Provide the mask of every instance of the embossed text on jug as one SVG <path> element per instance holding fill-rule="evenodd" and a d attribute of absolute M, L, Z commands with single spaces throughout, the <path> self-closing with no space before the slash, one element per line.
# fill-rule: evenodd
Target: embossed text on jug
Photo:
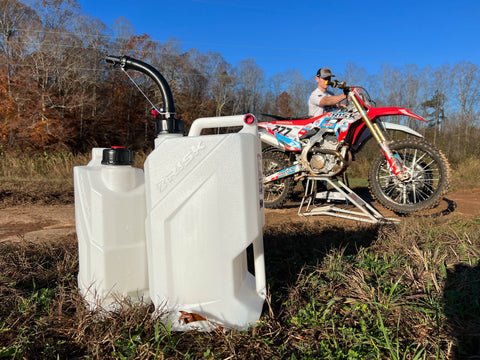
<path fill-rule="evenodd" d="M 166 175 L 159 180 L 157 184 L 158 189 L 162 192 L 168 187 L 168 185 L 175 181 L 175 179 L 183 174 L 186 169 L 194 159 L 198 157 L 205 148 L 205 144 L 203 141 L 199 141 L 191 146 L 189 151 L 184 155 Z"/>

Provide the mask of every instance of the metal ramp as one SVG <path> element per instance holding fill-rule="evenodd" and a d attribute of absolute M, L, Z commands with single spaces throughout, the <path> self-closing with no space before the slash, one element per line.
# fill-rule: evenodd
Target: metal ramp
<path fill-rule="evenodd" d="M 305 190 L 298 212 L 299 215 L 306 216 L 325 215 L 372 223 L 376 223 L 399 222 L 399 219 L 385 217 L 369 204 L 362 199 L 346 185 L 337 178 L 326 177 L 322 176 L 311 176 L 307 178 Z M 336 190 L 317 191 L 317 181 L 324 181 Z M 358 209 L 356 210 L 346 209 L 350 203 Z M 339 201 L 344 203 L 343 207 L 336 205 Z M 322 206 L 317 205 L 320 199 L 322 203 Z M 331 204 L 324 205 L 327 202 Z"/>

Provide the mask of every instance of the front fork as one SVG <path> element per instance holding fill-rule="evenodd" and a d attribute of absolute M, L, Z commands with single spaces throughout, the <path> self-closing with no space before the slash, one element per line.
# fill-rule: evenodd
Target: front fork
<path fill-rule="evenodd" d="M 404 170 L 402 162 L 396 157 L 394 155 L 390 149 L 387 141 L 382 131 L 377 123 L 373 123 L 365 110 L 358 100 L 353 92 L 350 92 L 348 95 L 355 105 L 357 109 L 361 115 L 365 123 L 371 132 L 378 144 L 382 153 L 385 157 L 388 163 L 389 167 L 392 172 L 398 179 L 402 181 L 406 180 L 409 176 L 408 172 Z"/>

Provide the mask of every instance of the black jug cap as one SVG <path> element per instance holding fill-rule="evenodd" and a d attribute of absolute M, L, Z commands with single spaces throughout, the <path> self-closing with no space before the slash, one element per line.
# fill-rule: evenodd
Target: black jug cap
<path fill-rule="evenodd" d="M 132 151 L 123 147 L 114 146 L 109 149 L 104 149 L 102 159 L 101 165 L 134 165 L 134 155 Z"/>

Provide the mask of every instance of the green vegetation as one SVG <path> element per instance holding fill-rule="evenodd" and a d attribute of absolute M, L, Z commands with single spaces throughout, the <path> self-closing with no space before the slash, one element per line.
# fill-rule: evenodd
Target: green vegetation
<path fill-rule="evenodd" d="M 134 306 L 125 302 L 121 310 L 103 318 L 93 316 L 85 308 L 76 286 L 77 260 L 76 242 L 74 236 L 50 243 L 33 243 L 24 241 L 0 244 L 0 292 L 2 296 L 0 315 L 0 358 L 28 359 L 83 358 L 107 358 L 134 359 L 141 358 L 214 359 L 219 358 L 324 359 L 446 359 L 477 354 L 480 315 L 478 299 L 480 295 L 480 219 L 443 221 L 439 218 L 405 219 L 399 226 L 361 227 L 349 231 L 320 223 L 290 224 L 287 229 L 267 228 L 265 234 L 269 296 L 257 328 L 242 332 L 174 333 L 151 317 L 152 306 Z"/>
<path fill-rule="evenodd" d="M 211 333 L 177 333 L 152 318 L 153 306 L 136 306 L 125 301 L 120 311 L 100 318 L 87 311 L 77 288 L 78 257 L 76 239 L 73 235 L 45 242 L 29 242 L 22 238 L 15 242 L 0 242 L 0 358 L 23 359 L 89 358 L 152 359 L 441 359 L 467 358 L 479 354 L 480 304 L 480 213 L 474 218 L 467 219 L 420 216 L 405 217 L 399 225 L 363 225 L 335 226 L 324 219 L 287 223 L 282 228 L 266 225 L 264 236 L 268 285 L 268 296 L 261 319 L 255 328 L 242 332 L 217 330 Z M 0 157 L 0 207 L 23 203 L 73 203 L 72 166 L 87 163 L 90 156 L 62 154 L 31 157 L 3 153 Z M 453 174 L 454 185 L 459 188 L 478 187 L 479 160 L 471 158 L 455 166 Z M 139 155 L 137 164 L 142 164 L 144 155 Z"/>
<path fill-rule="evenodd" d="M 333 226 L 326 221 L 312 221 L 288 224 L 282 228 L 267 226 L 264 235 L 269 292 L 262 316 L 256 328 L 242 332 L 217 330 L 211 333 L 176 333 L 152 318 L 153 306 L 135 306 L 125 301 L 121 310 L 104 317 L 89 313 L 77 291 L 78 261 L 76 239 L 72 236 L 46 242 L 29 242 L 22 239 L 14 243 L 0 243 L 0 292 L 2 299 L 0 310 L 0 358 L 24 359 L 90 358 L 149 359 L 226 359 L 450 359 L 478 354 L 480 315 L 480 218 L 445 220 L 439 217 L 403 218 L 402 224 L 377 226 L 369 225 Z M 39 189 L 44 198 L 49 198 L 50 188 Z"/>

